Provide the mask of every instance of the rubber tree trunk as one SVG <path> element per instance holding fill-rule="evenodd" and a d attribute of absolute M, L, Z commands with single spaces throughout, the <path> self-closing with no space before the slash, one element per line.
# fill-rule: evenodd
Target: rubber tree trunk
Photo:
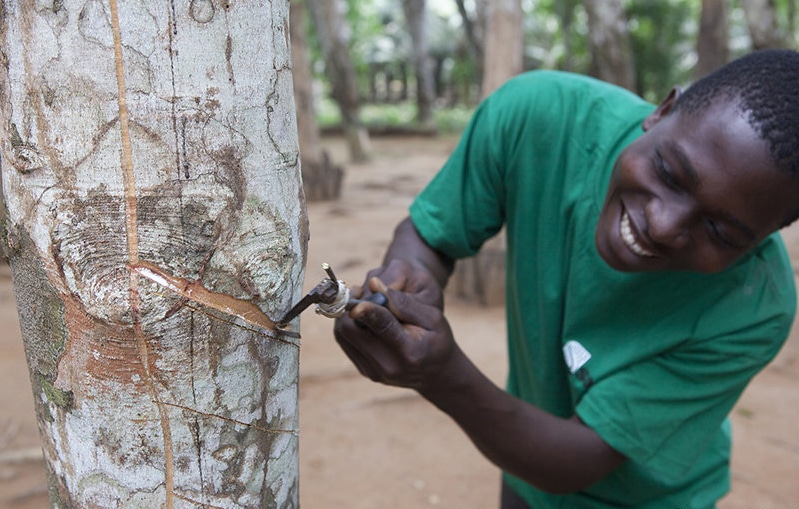
<path fill-rule="evenodd" d="M 4 247 L 9 256 L 50 486 L 52 508 L 298 508 L 297 411 L 298 333 L 276 329 L 272 321 L 300 295 L 308 232 L 300 176 L 288 38 L 288 0 L 265 2 L 124 2 L 120 0 L 65 0 L 57 2 L 6 2 L 0 37 L 3 54 L 1 142 L 3 183 L 8 210 L 3 232 Z"/>

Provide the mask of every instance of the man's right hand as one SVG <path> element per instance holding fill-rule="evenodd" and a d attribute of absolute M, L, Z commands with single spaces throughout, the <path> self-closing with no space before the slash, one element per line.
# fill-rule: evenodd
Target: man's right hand
<path fill-rule="evenodd" d="M 369 281 L 373 278 L 377 278 L 389 288 L 403 292 L 426 304 L 435 306 L 443 310 L 443 289 L 435 278 L 424 268 L 413 264 L 405 260 L 393 259 L 386 266 L 373 269 L 367 274 L 366 281 L 363 287 L 353 287 L 353 296 L 360 298 L 366 298 L 372 293 L 369 289 Z"/>

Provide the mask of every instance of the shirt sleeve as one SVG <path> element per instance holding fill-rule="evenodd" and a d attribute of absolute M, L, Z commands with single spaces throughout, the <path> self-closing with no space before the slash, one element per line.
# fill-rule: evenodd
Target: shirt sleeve
<path fill-rule="evenodd" d="M 796 300 L 790 265 L 780 256 L 780 263 L 754 262 L 761 269 L 752 271 L 749 278 L 754 291 L 760 293 L 747 298 L 747 305 L 733 297 L 697 313 L 696 336 L 656 356 L 623 369 L 599 381 L 586 392 L 576 407 L 577 414 L 611 446 L 632 460 L 673 479 L 686 473 L 717 435 L 722 424 L 750 380 L 771 361 L 787 338 L 794 315 Z"/>
<path fill-rule="evenodd" d="M 418 231 L 428 244 L 453 258 L 462 258 L 476 254 L 483 242 L 498 232 L 502 226 L 504 219 L 502 200 L 504 193 L 504 185 L 502 173 L 502 163 L 497 156 L 501 142 L 490 127 L 495 121 L 492 117 L 492 108 L 496 98 L 492 95 L 477 108 L 457 146 L 443 167 L 415 200 L 410 209 L 411 218 Z"/>

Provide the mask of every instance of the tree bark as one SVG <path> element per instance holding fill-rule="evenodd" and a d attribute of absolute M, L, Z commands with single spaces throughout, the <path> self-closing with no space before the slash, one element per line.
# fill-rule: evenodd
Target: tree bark
<path fill-rule="evenodd" d="M 332 86 L 331 95 L 338 105 L 341 112 L 343 126 L 347 136 L 351 159 L 355 162 L 362 162 L 369 159 L 370 153 L 368 132 L 360 120 L 360 102 L 354 65 L 351 59 L 348 44 L 349 32 L 341 11 L 341 0 L 307 0 L 309 8 L 325 60 L 325 69 Z"/>
<path fill-rule="evenodd" d="M 729 58 L 728 29 L 728 20 L 726 8 L 726 0 L 702 0 L 699 31 L 697 41 L 697 49 L 698 61 L 694 73 L 694 79 L 698 80 L 726 64 Z"/>
<path fill-rule="evenodd" d="M 429 50 L 426 20 L 426 0 L 402 0 L 404 13 L 412 43 L 412 56 L 414 71 L 416 78 L 416 88 L 417 120 L 423 128 L 430 128 L 434 126 L 433 106 L 435 95 L 432 64 L 429 55 Z"/>
<path fill-rule="evenodd" d="M 3 183 L 8 209 L 2 242 L 10 260 L 49 481 L 51 508 L 298 508 L 297 413 L 298 333 L 276 329 L 272 321 L 300 296 L 308 232 L 300 179 L 288 38 L 288 0 L 264 3 L 174 2 L 126 2 L 91 0 L 67 0 L 51 3 L 5 2 L 0 37 L 3 52 L 0 139 Z"/>
<path fill-rule="evenodd" d="M 758 50 L 772 48 L 784 48 L 789 46 L 789 41 L 779 26 L 777 19 L 777 14 L 773 0 L 742 0 L 742 5 L 747 24 L 752 42 L 752 50 Z"/>
<path fill-rule="evenodd" d="M 483 97 L 487 96 L 498 88 L 506 81 L 523 70 L 524 43 L 523 24 L 523 12 L 520 0 L 494 0 L 487 5 L 487 27 L 485 39 L 485 60 L 481 90 Z"/>
<path fill-rule="evenodd" d="M 635 90 L 635 79 L 631 44 L 627 27 L 627 21 L 623 3 L 619 0 L 584 0 L 583 4 L 588 16 L 589 32 L 588 36 L 590 52 L 592 56 L 592 75 L 602 80 L 613 83 L 631 90 Z"/>
<path fill-rule="evenodd" d="M 339 197 L 344 173 L 342 168 L 332 163 L 327 153 L 322 149 L 319 129 L 316 119 L 314 104 L 313 77 L 309 52 L 306 39 L 307 21 L 307 6 L 304 0 L 293 0 L 290 9 L 290 32 L 294 90 L 302 168 L 303 186 L 307 201 L 333 200 Z"/>

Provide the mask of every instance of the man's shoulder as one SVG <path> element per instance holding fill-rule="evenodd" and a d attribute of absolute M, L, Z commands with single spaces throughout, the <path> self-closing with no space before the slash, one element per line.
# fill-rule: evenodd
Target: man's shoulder
<path fill-rule="evenodd" d="M 646 103 L 643 99 L 633 92 L 617 85 L 583 74 L 564 71 L 539 69 L 522 73 L 508 80 L 497 92 L 502 94 L 529 93 L 533 91 L 539 93 L 549 90 L 562 94 L 568 94 L 573 93 L 575 98 L 582 99 L 598 96 L 616 98 L 639 103 Z"/>
<path fill-rule="evenodd" d="M 545 118 L 555 122 L 570 119 L 590 129 L 593 124 L 598 123 L 603 125 L 619 123 L 626 124 L 630 122 L 637 124 L 654 109 L 653 105 L 631 91 L 618 86 L 589 76 L 568 72 L 552 70 L 536 70 L 523 73 L 509 80 L 489 97 L 490 110 L 509 120 L 525 121 L 532 115 L 540 119 Z"/>
<path fill-rule="evenodd" d="M 782 296 L 781 301 L 791 309 L 795 308 L 796 292 L 793 264 L 784 241 L 780 232 L 774 232 L 765 239 L 744 258 L 740 264 L 743 273 L 748 275 L 749 279 L 754 279 L 772 288 Z"/>

